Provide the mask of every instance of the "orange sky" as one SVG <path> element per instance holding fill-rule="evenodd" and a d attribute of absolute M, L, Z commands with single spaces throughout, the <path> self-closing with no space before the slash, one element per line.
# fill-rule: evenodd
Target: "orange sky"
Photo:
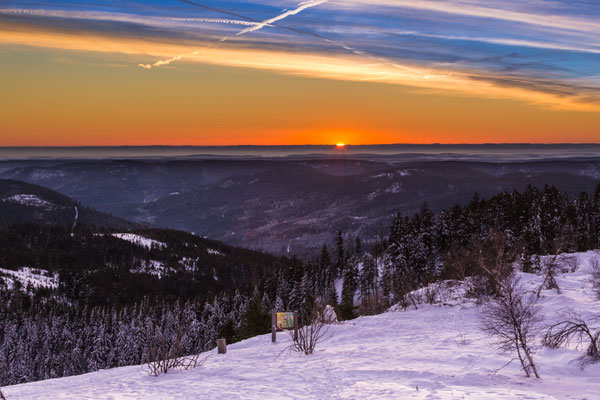
<path fill-rule="evenodd" d="M 140 0 L 121 2 L 77 2 L 58 0 L 26 1 L 0 4 L 0 146 L 216 145 L 269 144 L 501 143 L 514 142 L 555 143 L 600 141 L 600 38 L 599 9 L 590 3 L 559 0 L 548 2 L 518 2 L 454 0 L 323 0 L 274 2 L 263 0 L 152 1 L 152 7 Z"/>
<path fill-rule="evenodd" d="M 110 47 L 104 51 L 84 51 L 80 49 L 59 49 L 40 45 L 0 44 L 2 87 L 3 94 L 0 98 L 0 146 L 152 145 L 323 144 L 342 142 L 353 144 L 396 143 L 567 142 L 597 142 L 599 137 L 600 113 L 594 109 L 572 107 L 566 99 L 564 108 L 558 99 L 540 102 L 521 93 L 484 93 L 485 88 L 475 87 L 469 91 L 410 86 L 386 81 L 370 82 L 327 76 L 310 77 L 301 72 L 242 65 L 235 66 L 185 60 L 173 66 L 148 70 L 138 68 L 136 62 L 153 58 L 112 51 Z"/>

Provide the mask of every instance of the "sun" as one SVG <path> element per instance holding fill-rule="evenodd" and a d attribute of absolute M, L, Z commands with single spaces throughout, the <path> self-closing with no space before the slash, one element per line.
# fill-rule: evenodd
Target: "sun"
<path fill-rule="evenodd" d="M 337 143 L 336 146 L 338 148 L 344 148 L 346 146 L 345 143 Z"/>

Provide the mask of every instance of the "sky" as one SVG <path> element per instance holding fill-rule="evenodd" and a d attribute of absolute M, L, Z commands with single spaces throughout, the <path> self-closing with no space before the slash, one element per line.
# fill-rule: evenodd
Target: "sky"
<path fill-rule="evenodd" d="M 600 2 L 580 0 L 483 1 L 467 0 L 384 0 L 232 1 L 228 0 L 64 1 L 0 1 L 0 146 L 178 145 L 444 143 L 534 142 L 539 143 L 600 142 Z"/>

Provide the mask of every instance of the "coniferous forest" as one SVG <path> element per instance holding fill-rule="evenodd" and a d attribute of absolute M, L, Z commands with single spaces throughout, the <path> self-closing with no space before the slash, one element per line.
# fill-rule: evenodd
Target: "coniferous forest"
<path fill-rule="evenodd" d="M 152 245 L 142 246 L 114 237 L 108 227 L 97 228 L 91 223 L 76 226 L 28 224 L 5 225 L 0 228 L 0 266 L 15 271 L 24 266 L 36 268 L 58 277 L 58 286 L 40 288 L 19 284 L 6 269 L 0 275 L 0 386 L 71 375 L 120 366 L 142 364 L 150 361 L 150 350 L 157 337 L 181 342 L 180 355 L 193 354 L 213 348 L 217 337 L 225 337 L 228 343 L 270 331 L 270 309 L 308 311 L 316 304 L 334 305 L 339 320 L 379 312 L 403 300 L 406 293 L 440 279 L 462 279 L 478 272 L 463 261 L 483 244 L 501 240 L 525 271 L 537 269 L 536 257 L 545 254 L 588 250 L 600 246 L 600 184 L 594 192 L 571 196 L 551 186 L 501 193 L 485 200 L 476 195 L 468 204 L 455 206 L 436 215 L 424 203 L 419 213 L 395 216 L 385 238 L 347 238 L 343 232 L 331 232 L 331 239 L 312 260 L 301 260 L 232 247 L 182 232 L 156 229 L 140 229 L 135 234 L 154 240 Z"/>

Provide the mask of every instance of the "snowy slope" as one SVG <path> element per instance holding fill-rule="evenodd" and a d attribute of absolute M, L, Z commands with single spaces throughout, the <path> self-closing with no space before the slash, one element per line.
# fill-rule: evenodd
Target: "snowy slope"
<path fill-rule="evenodd" d="M 583 351 L 576 349 L 540 349 L 535 356 L 542 378 L 538 380 L 525 378 L 516 361 L 502 368 L 510 360 L 510 356 L 498 355 L 487 338 L 479 330 L 478 317 L 479 307 L 471 301 L 447 296 L 445 305 L 422 304 L 407 310 L 360 318 L 330 327 L 327 338 L 311 356 L 281 353 L 290 342 L 286 334 L 280 334 L 278 343 L 270 344 L 270 335 L 259 336 L 229 346 L 227 355 L 218 355 L 213 351 L 203 367 L 189 371 L 176 371 L 156 378 L 147 376 L 140 366 L 127 367 L 3 388 L 8 400 L 27 399 L 258 399 L 500 399 L 600 399 L 600 365 L 592 365 L 582 371 L 576 361 Z M 575 272 L 561 273 L 558 279 L 563 294 L 557 295 L 555 290 L 543 292 L 542 304 L 547 323 L 558 319 L 558 311 L 566 307 L 588 312 L 600 312 L 600 302 L 593 299 L 588 273 L 588 260 L 596 254 L 589 252 L 577 255 L 579 267 Z M 533 289 L 540 283 L 540 276 L 521 274 L 525 285 Z"/>
<path fill-rule="evenodd" d="M 153 246 L 159 248 L 167 247 L 165 243 L 161 242 L 151 239 L 135 234 L 129 233 L 113 233 L 112 236 L 123 240 L 128 241 L 142 247 L 149 249 Z"/>
<path fill-rule="evenodd" d="M 14 287 L 15 280 L 21 282 L 22 290 L 25 291 L 30 287 L 37 288 L 57 289 L 59 285 L 59 277 L 57 273 L 51 273 L 45 270 L 27 267 L 22 267 L 17 271 L 0 268 L 0 281 L 2 278 L 10 290 Z"/>
<path fill-rule="evenodd" d="M 45 208 L 50 209 L 54 207 L 54 204 L 43 199 L 35 195 L 31 194 L 18 194 L 2 199 L 2 201 L 7 202 L 12 202 L 28 206 Z"/>

